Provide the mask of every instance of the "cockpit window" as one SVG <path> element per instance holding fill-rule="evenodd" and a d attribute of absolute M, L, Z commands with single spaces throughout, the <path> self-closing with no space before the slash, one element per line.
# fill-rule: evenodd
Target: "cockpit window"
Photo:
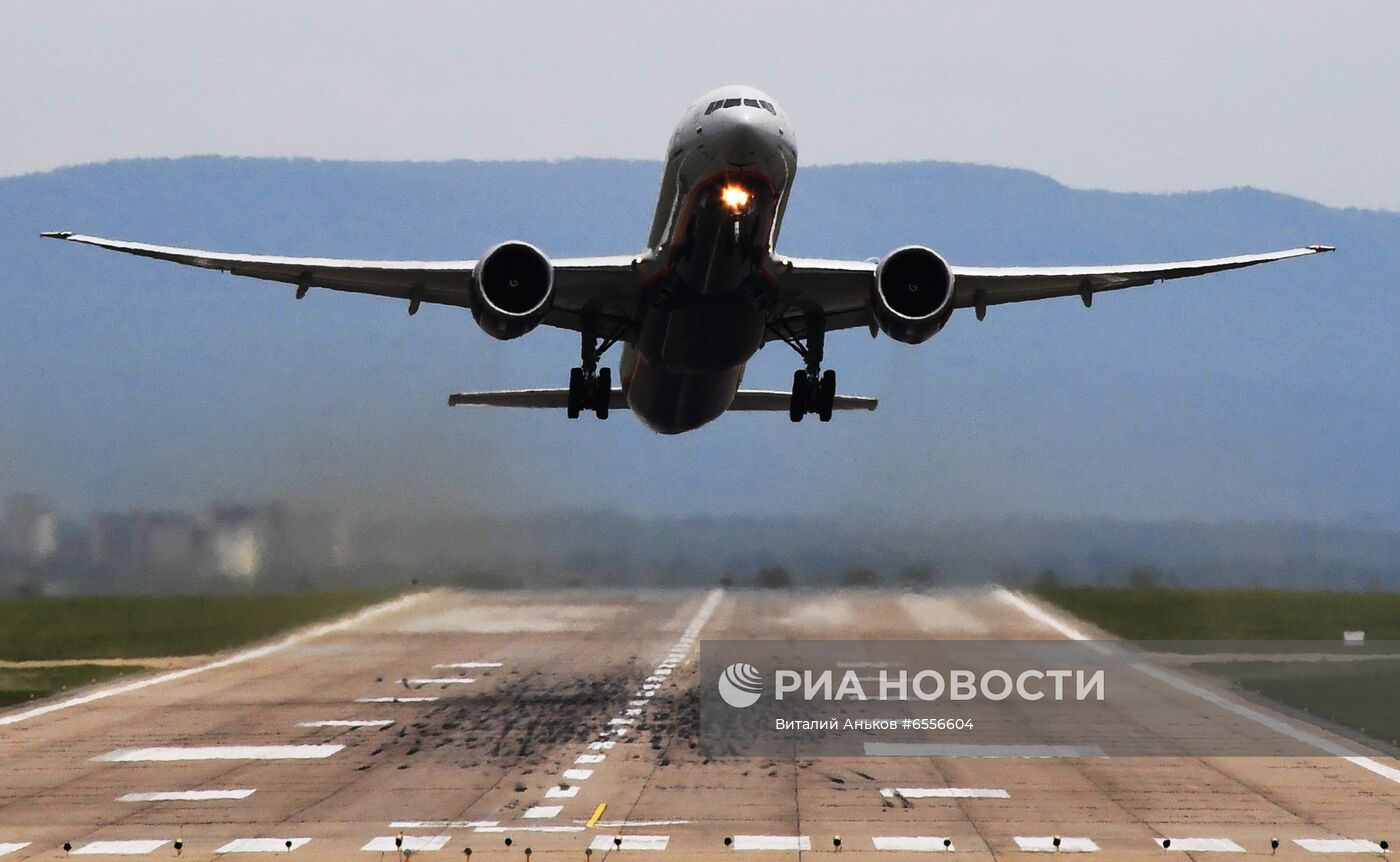
<path fill-rule="evenodd" d="M 723 108 L 737 107 L 741 104 L 742 100 L 738 98 L 731 98 L 724 101 Z"/>
<path fill-rule="evenodd" d="M 776 115 L 776 110 L 772 103 L 766 100 L 758 100 L 760 106 L 767 110 L 771 114 Z"/>
<path fill-rule="evenodd" d="M 760 102 L 756 99 L 746 98 L 742 101 L 744 105 L 752 107 L 761 107 Z"/>
<path fill-rule="evenodd" d="M 723 106 L 723 99 L 710 102 L 704 114 L 708 115 Z"/>

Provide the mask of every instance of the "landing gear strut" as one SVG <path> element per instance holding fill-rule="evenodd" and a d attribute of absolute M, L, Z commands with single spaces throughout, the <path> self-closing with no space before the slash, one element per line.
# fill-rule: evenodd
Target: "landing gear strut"
<path fill-rule="evenodd" d="M 792 422 L 800 422 L 806 415 L 816 414 L 821 422 L 830 422 L 832 415 L 836 389 L 836 373 L 832 370 L 821 371 L 824 349 L 824 319 L 819 315 L 810 315 L 806 318 L 805 339 L 798 337 L 789 324 L 781 320 L 771 326 L 774 332 L 803 358 L 806 367 L 794 372 L 789 414 Z"/>
<path fill-rule="evenodd" d="M 607 419 L 612 388 L 611 368 L 599 367 L 599 361 L 603 353 L 619 340 L 615 337 L 600 339 L 595 335 L 591 320 L 585 320 L 582 333 L 581 366 L 571 369 L 567 407 L 567 414 L 570 419 L 577 419 L 585 409 L 591 411 L 601 420 Z"/>

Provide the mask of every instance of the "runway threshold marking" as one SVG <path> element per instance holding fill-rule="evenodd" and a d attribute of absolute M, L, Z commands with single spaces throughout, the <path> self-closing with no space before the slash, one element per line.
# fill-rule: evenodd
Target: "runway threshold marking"
<path fill-rule="evenodd" d="M 1361 839 L 1294 839 L 1294 843 L 1309 852 L 1322 853 L 1361 853 L 1380 854 L 1384 852 L 1378 842 Z"/>
<path fill-rule="evenodd" d="M 561 774 L 564 779 L 570 781 L 584 781 L 590 779 L 593 773 L 593 769 L 567 769 Z"/>
<path fill-rule="evenodd" d="M 148 840 L 108 840 L 94 841 L 70 851 L 73 855 L 144 855 L 154 852 L 167 844 L 171 843 L 171 839 L 152 839 Z"/>
<path fill-rule="evenodd" d="M 628 835 L 618 836 L 621 840 L 621 844 L 615 844 L 614 836 L 602 835 L 597 835 L 590 844 L 588 848 L 594 851 L 607 851 L 615 849 L 625 851 L 666 851 L 670 835 Z"/>
<path fill-rule="evenodd" d="M 1141 663 L 1134 663 L 1133 668 L 1179 690 L 1193 695 L 1234 714 L 1247 719 L 1326 753 L 1343 759 L 1392 782 L 1400 783 L 1400 769 L 1386 765 L 1336 742 L 1285 722 L 1242 703 L 1237 703 L 1171 672 Z M 1001 601 L 1016 608 L 1028 617 L 1056 631 L 1070 640 L 1083 641 L 1093 640 L 1076 628 L 1062 621 L 1019 594 L 999 587 L 993 594 Z"/>
<path fill-rule="evenodd" d="M 548 819 L 557 816 L 563 809 L 563 805 L 534 805 L 524 811 L 522 817 L 526 819 Z"/>
<path fill-rule="evenodd" d="M 379 696 L 377 697 L 364 697 L 355 699 L 357 703 L 415 703 L 434 702 L 440 699 L 438 696 L 409 696 L 405 697 L 389 696 Z"/>
<path fill-rule="evenodd" d="M 1227 838 L 1170 838 L 1171 843 L 1168 850 L 1174 852 L 1245 852 L 1241 846 Z M 1157 843 L 1160 848 L 1162 842 L 1160 840 Z"/>
<path fill-rule="evenodd" d="M 464 661 L 466 662 L 446 663 L 433 664 L 433 669 L 478 669 L 499 668 L 503 667 L 503 662 L 483 661 Z"/>
<path fill-rule="evenodd" d="M 339 620 L 311 627 L 269 644 L 249 649 L 203 665 L 171 671 L 150 677 L 95 690 L 86 694 L 47 704 L 7 715 L 0 715 L 0 726 L 15 724 L 63 710 L 96 702 L 104 699 L 187 678 L 195 675 L 260 659 L 316 638 L 345 631 L 377 617 L 403 609 L 430 595 L 429 593 L 416 593 L 376 605 Z"/>
<path fill-rule="evenodd" d="M 442 686 L 458 684 L 471 684 L 477 681 L 473 678 L 465 677 L 441 677 L 437 678 L 412 678 L 406 680 L 407 684 L 414 686 L 441 685 Z"/>
<path fill-rule="evenodd" d="M 443 835 L 427 836 L 405 835 L 402 838 L 402 850 L 414 852 L 431 852 L 440 850 L 449 842 L 449 836 Z M 372 839 L 361 848 L 362 851 L 386 853 L 398 852 L 401 848 L 395 843 L 397 836 L 380 836 Z"/>
<path fill-rule="evenodd" d="M 595 809 L 592 815 L 585 824 L 587 828 L 594 828 L 600 818 L 606 809 L 606 802 L 599 804 Z"/>
<path fill-rule="evenodd" d="M 1015 836 L 1014 839 L 1020 850 L 1026 852 L 1057 852 L 1054 843 L 1054 836 Z M 1060 840 L 1059 852 L 1097 852 L 1100 848 L 1093 840 L 1087 837 L 1062 836 Z"/>
<path fill-rule="evenodd" d="M 30 842 L 11 842 L 7 843 L 0 843 L 0 857 L 11 853 L 16 852 L 30 846 Z"/>
<path fill-rule="evenodd" d="M 479 829 L 485 827 L 490 827 L 498 825 L 498 821 L 444 821 L 394 821 L 389 824 L 389 828 L 402 829 Z"/>
<path fill-rule="evenodd" d="M 946 836 L 876 836 L 871 838 L 875 849 L 881 851 L 926 852 L 946 852 L 951 849 L 951 845 L 945 846 Z"/>
<path fill-rule="evenodd" d="M 546 790 L 545 798 L 571 798 L 577 795 L 580 789 L 578 786 L 571 786 L 567 787 L 559 786 L 555 786 Z"/>
<path fill-rule="evenodd" d="M 734 835 L 732 845 L 734 850 L 739 851 L 811 851 L 810 840 L 808 836 L 796 835 Z"/>
<path fill-rule="evenodd" d="M 574 833 L 584 831 L 585 827 L 581 826 L 547 825 L 519 825 L 503 826 L 497 825 L 478 827 L 474 831 L 478 833 L 518 833 L 523 832 L 546 833 Z"/>
<path fill-rule="evenodd" d="M 312 840 L 306 837 L 297 838 L 245 838 L 235 839 L 223 845 L 216 850 L 215 854 L 234 853 L 284 853 L 298 849 Z"/>
<path fill-rule="evenodd" d="M 231 800 L 243 799 L 253 795 L 255 789 L 222 789 L 220 790 L 202 790 L 137 792 L 129 793 L 117 798 L 118 802 L 198 801 Z"/>
<path fill-rule="evenodd" d="M 220 760 L 283 760 L 324 759 L 342 750 L 345 746 L 337 744 L 313 745 L 200 746 L 196 747 L 159 747 L 119 749 L 94 757 L 92 761 L 105 762 L 166 762 Z"/>
<path fill-rule="evenodd" d="M 349 728 L 374 727 L 378 728 L 387 727 L 394 724 L 394 720 L 384 719 L 333 719 L 329 720 L 315 720 L 298 722 L 297 727 L 316 728 L 328 728 L 332 727 Z"/>

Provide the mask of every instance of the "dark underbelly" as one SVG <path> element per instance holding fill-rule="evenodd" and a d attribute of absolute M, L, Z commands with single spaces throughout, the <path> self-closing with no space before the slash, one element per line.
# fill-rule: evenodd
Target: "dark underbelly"
<path fill-rule="evenodd" d="M 674 371 L 652 363 L 638 355 L 628 381 L 627 397 L 629 406 L 642 422 L 654 431 L 665 434 L 677 434 L 696 429 L 722 415 L 730 406 L 743 374 L 743 366 L 710 373 L 689 373 Z"/>

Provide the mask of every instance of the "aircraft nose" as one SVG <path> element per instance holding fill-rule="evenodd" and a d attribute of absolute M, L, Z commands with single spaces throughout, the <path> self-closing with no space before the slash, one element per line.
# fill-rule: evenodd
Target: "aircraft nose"
<path fill-rule="evenodd" d="M 738 166 L 749 165 L 763 159 L 770 133 L 762 117 L 735 116 L 729 118 L 719 136 L 720 140 L 719 153 L 725 161 Z"/>

